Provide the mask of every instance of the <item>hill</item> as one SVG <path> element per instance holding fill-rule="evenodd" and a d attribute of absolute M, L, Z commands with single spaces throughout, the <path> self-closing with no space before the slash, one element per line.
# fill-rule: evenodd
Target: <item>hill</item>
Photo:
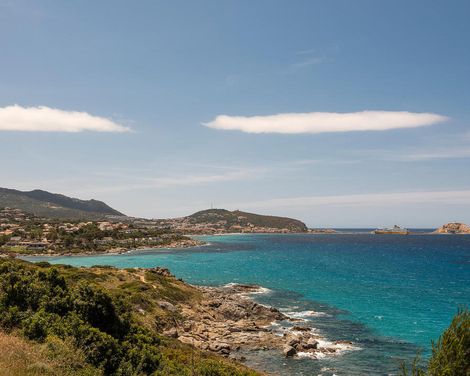
<path fill-rule="evenodd" d="M 12 189 L 0 188 L 0 207 L 8 207 L 20 209 L 25 212 L 44 217 L 56 218 L 79 219 L 97 219 L 104 218 L 108 216 L 124 216 L 124 215 L 101 201 L 95 200 L 82 200 L 65 196 L 61 194 L 56 194 L 41 190 L 25 191 L 27 192 Z"/>
<path fill-rule="evenodd" d="M 200 290 L 177 279 L 164 269 L 136 269 L 120 270 L 105 266 L 86 269 L 63 266 L 52 266 L 47 263 L 32 264 L 20 260 L 0 258 L 0 376 L 7 375 L 64 375 L 97 376 L 128 375 L 177 376 L 181 375 L 256 376 L 261 374 L 225 358 L 213 351 L 202 351 L 163 333 L 165 327 L 177 324 L 179 333 L 186 333 L 189 324 L 183 320 L 182 307 L 193 305 L 198 308 L 203 297 Z"/>
<path fill-rule="evenodd" d="M 232 230 L 251 228 L 282 230 L 286 230 L 290 232 L 305 232 L 308 230 L 306 224 L 298 220 L 290 218 L 256 214 L 240 211 L 239 210 L 231 211 L 224 209 L 209 209 L 207 210 L 199 211 L 187 217 L 190 223 L 198 225 L 205 225 L 209 226 L 214 225 L 218 225 L 224 227 L 227 231 Z"/>

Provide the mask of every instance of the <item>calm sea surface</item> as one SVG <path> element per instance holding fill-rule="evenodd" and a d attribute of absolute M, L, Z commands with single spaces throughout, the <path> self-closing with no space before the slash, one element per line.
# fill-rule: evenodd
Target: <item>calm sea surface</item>
<path fill-rule="evenodd" d="M 119 267 L 168 267 L 177 276 L 193 284 L 210 285 L 221 285 L 233 282 L 257 284 L 272 290 L 255 298 L 262 303 L 273 305 L 292 315 L 301 315 L 306 311 L 317 311 L 317 315 L 305 317 L 322 335 L 331 340 L 351 340 L 359 349 L 319 360 L 305 359 L 285 359 L 269 351 L 246 354 L 250 365 L 283 375 L 380 375 L 395 374 L 401 359 L 411 359 L 419 348 L 428 353 L 431 344 L 448 325 L 459 305 L 470 305 L 470 236 L 409 235 L 405 236 L 359 234 L 350 233 L 329 235 L 235 235 L 198 237 L 210 244 L 202 247 L 183 250 L 138 251 L 123 255 L 75 257 L 33 258 L 29 260 L 46 260 L 50 262 L 84 266 L 103 264 Z"/>

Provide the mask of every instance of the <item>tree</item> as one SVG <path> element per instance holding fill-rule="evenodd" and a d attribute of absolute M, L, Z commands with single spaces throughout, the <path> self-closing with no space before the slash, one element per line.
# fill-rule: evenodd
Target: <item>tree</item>
<path fill-rule="evenodd" d="M 432 342 L 432 354 L 427 365 L 426 370 L 419 366 L 420 360 L 419 353 L 416 357 L 413 362 L 409 373 L 405 363 L 401 364 L 401 375 L 404 376 L 466 376 L 470 375 L 470 311 L 466 308 L 460 309 L 454 317 L 449 327 L 445 330 L 436 343 Z"/>

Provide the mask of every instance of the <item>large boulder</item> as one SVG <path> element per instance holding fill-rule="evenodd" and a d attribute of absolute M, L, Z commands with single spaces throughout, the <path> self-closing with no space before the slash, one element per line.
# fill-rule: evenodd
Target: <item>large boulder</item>
<path fill-rule="evenodd" d="M 306 342 L 308 343 L 304 343 L 303 346 L 304 349 L 317 349 L 319 344 L 319 342 L 313 338 L 311 338 Z"/>
<path fill-rule="evenodd" d="M 157 303 L 161 309 L 167 310 L 171 312 L 175 312 L 177 310 L 175 306 L 171 303 L 163 300 L 161 300 L 157 302 Z"/>
<path fill-rule="evenodd" d="M 298 325 L 292 327 L 293 332 L 294 331 L 311 331 L 312 329 L 312 328 L 304 326 L 296 326 Z"/>
<path fill-rule="evenodd" d="M 297 354 L 297 350 L 293 347 L 288 345 L 283 348 L 283 353 L 285 357 L 292 357 L 296 355 Z"/>
<path fill-rule="evenodd" d="M 216 352 L 220 354 L 227 355 L 230 353 L 231 348 L 229 344 L 220 342 L 214 342 L 209 345 L 209 350 Z"/>
<path fill-rule="evenodd" d="M 227 319 L 234 320 L 232 321 L 237 321 L 246 317 L 248 315 L 247 314 L 246 310 L 242 307 L 238 305 L 231 302 L 224 302 L 219 308 L 219 312 Z"/>
<path fill-rule="evenodd" d="M 293 347 L 297 346 L 300 342 L 300 339 L 296 337 L 295 337 L 291 339 L 290 339 L 288 343 L 286 344 L 289 346 Z"/>

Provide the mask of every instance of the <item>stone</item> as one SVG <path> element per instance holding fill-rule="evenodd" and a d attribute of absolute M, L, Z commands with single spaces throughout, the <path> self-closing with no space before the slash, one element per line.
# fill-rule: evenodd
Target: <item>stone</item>
<path fill-rule="evenodd" d="M 285 357 L 292 357 L 296 355 L 297 354 L 297 350 L 293 347 L 288 345 L 283 348 L 283 353 Z"/>
<path fill-rule="evenodd" d="M 161 300 L 162 301 L 158 301 L 157 303 L 161 309 L 167 310 L 171 312 L 175 312 L 177 310 L 175 306 L 169 302 Z"/>
<path fill-rule="evenodd" d="M 156 267 L 152 269 L 151 270 L 151 271 L 159 275 L 166 277 L 174 277 L 169 270 L 170 269 L 160 267 Z"/>
<path fill-rule="evenodd" d="M 303 348 L 306 349 L 317 349 L 319 344 L 319 342 L 313 338 L 311 338 L 306 342 L 308 343 L 303 344 Z"/>
<path fill-rule="evenodd" d="M 311 331 L 312 329 L 310 327 L 300 326 L 293 326 L 292 329 L 294 331 Z"/>
<path fill-rule="evenodd" d="M 293 338 L 287 343 L 289 347 L 290 346 L 293 347 L 299 344 L 300 342 L 301 341 L 297 338 Z"/>
<path fill-rule="evenodd" d="M 173 327 L 163 332 L 163 335 L 172 338 L 176 338 L 178 337 L 178 333 L 176 328 Z"/>
<path fill-rule="evenodd" d="M 220 342 L 214 342 L 216 343 L 211 343 L 209 346 L 209 350 L 220 353 L 225 354 L 231 353 L 230 352 L 230 350 L 231 348 L 229 344 Z"/>
<path fill-rule="evenodd" d="M 195 341 L 193 337 L 183 336 L 179 336 L 178 339 L 181 342 L 186 344 L 195 345 Z"/>

